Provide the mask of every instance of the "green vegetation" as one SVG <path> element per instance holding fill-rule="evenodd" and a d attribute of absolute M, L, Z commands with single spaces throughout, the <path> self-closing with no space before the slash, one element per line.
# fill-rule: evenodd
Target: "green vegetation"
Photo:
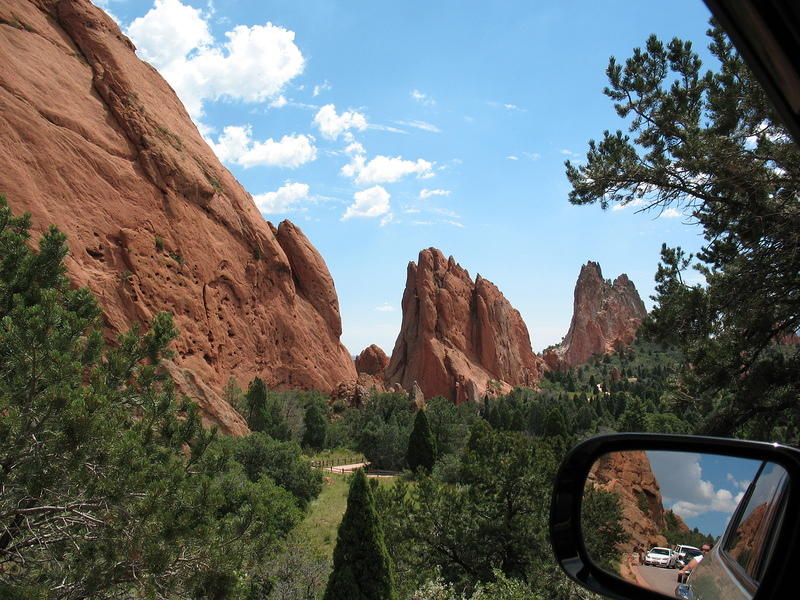
<path fill-rule="evenodd" d="M 180 265 L 181 265 L 185 264 L 185 260 L 182 255 L 176 252 L 170 252 L 169 255 L 174 261 Z"/>
<path fill-rule="evenodd" d="M 690 545 L 700 548 L 703 544 L 714 545 L 715 541 L 714 537 L 710 535 L 700 533 L 697 527 L 688 532 L 685 525 L 670 509 L 664 512 L 664 528 L 662 533 L 666 538 L 669 545 L 672 546 L 679 544 Z"/>
<path fill-rule="evenodd" d="M 183 143 L 182 138 L 167 128 L 160 125 L 156 125 L 155 128 L 157 135 L 169 143 L 175 150 L 182 151 L 184 146 Z"/>
<path fill-rule="evenodd" d="M 412 471 L 417 472 L 421 469 L 428 473 L 432 470 L 436 457 L 436 453 L 435 444 L 425 410 L 418 410 L 415 419 L 413 428 L 409 437 L 407 453 L 407 464 Z"/>
<path fill-rule="evenodd" d="M 163 237 L 159 235 L 155 235 L 154 241 L 155 243 L 155 249 L 159 251 L 163 251 L 165 242 Z"/>
<path fill-rule="evenodd" d="M 618 548 L 629 541 L 629 537 L 622 528 L 621 522 L 623 514 L 623 509 L 619 495 L 613 492 L 588 486 L 584 493 L 582 509 L 582 525 L 587 549 L 597 564 L 612 572 L 619 572 L 617 565 L 619 558 Z"/>
<path fill-rule="evenodd" d="M 394 579 L 393 566 L 384 541 L 383 529 L 376 509 L 372 491 L 363 470 L 359 468 L 352 480 L 345 513 L 338 531 L 337 541 L 333 557 L 333 567 L 324 596 L 324 600 L 391 600 L 396 597 Z"/>
<path fill-rule="evenodd" d="M 218 179 L 214 177 L 206 175 L 207 180 L 212 187 L 216 193 L 223 193 L 224 189 L 222 185 Z"/>
<path fill-rule="evenodd" d="M 674 39 L 666 45 L 653 36 L 623 64 L 612 58 L 607 71 L 610 85 L 605 89 L 630 134 L 605 132 L 600 142 L 590 141 L 586 163 L 576 166 L 567 162 L 567 175 L 572 185 L 570 200 L 574 204 L 644 202 L 646 209 L 679 209 L 703 227 L 706 245 L 695 258 L 679 249 L 664 247 L 656 277 L 656 304 L 646 324 L 652 338 L 682 349 L 685 359 L 672 394 L 672 402 L 699 415 L 694 431 L 800 443 L 800 346 L 780 347 L 780 342 L 800 329 L 800 201 L 800 150 L 777 118 L 765 94 L 721 30 L 714 26 L 708 33 L 711 53 L 718 62 L 717 71 L 705 71 L 690 42 Z M 685 272 L 693 267 L 706 283 L 691 283 Z"/>
<path fill-rule="evenodd" d="M 65 236 L 52 226 L 41 238 L 36 253 L 28 246 L 30 216 L 14 217 L 0 196 L 0 440 L 0 532 L 1 596 L 10 597 L 65 599 L 84 597 L 121 597 L 246 598 L 266 580 L 265 560 L 278 551 L 281 541 L 302 518 L 301 508 L 319 489 L 319 477 L 300 460 L 298 448 L 267 446 L 267 441 L 253 436 L 234 441 L 202 429 L 195 404 L 175 398 L 171 382 L 159 365 L 176 333 L 169 314 L 159 314 L 144 328 L 136 327 L 119 337 L 113 349 L 103 342 L 99 308 L 87 288 L 72 289 L 64 274 Z"/>

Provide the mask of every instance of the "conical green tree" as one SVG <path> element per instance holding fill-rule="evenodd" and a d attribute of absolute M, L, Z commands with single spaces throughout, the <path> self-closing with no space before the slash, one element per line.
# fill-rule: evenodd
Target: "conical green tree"
<path fill-rule="evenodd" d="M 327 421 L 320 405 L 316 402 L 311 402 L 306 409 L 304 417 L 305 431 L 303 438 L 303 445 L 318 451 L 324 446 L 327 427 Z"/>
<path fill-rule="evenodd" d="M 433 467 L 436 457 L 436 453 L 435 442 L 425 410 L 419 410 L 416 415 L 413 429 L 410 435 L 406 457 L 410 469 L 416 473 L 421 467 L 430 472 Z"/>
<path fill-rule="evenodd" d="M 346 511 L 339 527 L 337 541 L 333 557 L 333 567 L 323 600 L 395 600 L 393 567 L 385 545 L 383 529 L 375 506 L 375 502 L 364 471 L 360 469 L 356 473 L 350 487 Z"/>

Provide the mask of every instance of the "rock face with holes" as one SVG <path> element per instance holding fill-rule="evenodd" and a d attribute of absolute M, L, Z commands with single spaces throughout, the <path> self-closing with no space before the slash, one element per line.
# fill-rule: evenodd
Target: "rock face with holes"
<path fill-rule="evenodd" d="M 231 375 L 244 386 L 258 374 L 272 387 L 314 388 L 330 392 L 336 382 L 356 378 L 353 361 L 340 341 L 341 327 L 336 289 L 323 259 L 299 229 L 287 220 L 276 228 L 262 219 L 250 196 L 216 158 L 199 133 L 171 88 L 153 68 L 136 57 L 133 46 L 111 19 L 87 0 L 4 0 L 0 5 L 0 182 L 0 191 L 15 212 L 30 211 L 37 232 L 54 223 L 69 236 L 70 255 L 65 262 L 75 284 L 89 287 L 98 298 L 103 311 L 108 339 L 162 310 L 172 312 L 181 335 L 172 346 L 176 357 L 166 365 L 182 390 L 200 404 L 205 420 L 231 433 L 247 432 L 243 420 L 218 394 Z"/>
<path fill-rule="evenodd" d="M 541 377 L 543 362 L 532 351 L 528 331 L 521 317 L 494 284 L 478 275 L 475 280 L 451 257 L 447 260 L 438 249 L 430 248 L 420 252 L 417 263 L 409 262 L 402 304 L 403 316 L 401 328 L 386 373 L 387 382 L 401 384 L 408 392 L 418 385 L 426 399 L 440 394 L 456 402 L 475 401 L 486 395 L 505 393 L 515 385 L 533 386 Z"/>
<path fill-rule="evenodd" d="M 637 329 L 646 315 L 646 309 L 633 283 L 624 273 L 611 282 L 604 280 L 599 263 L 589 261 L 582 267 L 575 287 L 573 317 L 567 334 L 562 343 L 545 352 L 544 359 L 550 368 L 555 369 L 580 365 L 596 354 L 608 354 L 634 341 Z"/>

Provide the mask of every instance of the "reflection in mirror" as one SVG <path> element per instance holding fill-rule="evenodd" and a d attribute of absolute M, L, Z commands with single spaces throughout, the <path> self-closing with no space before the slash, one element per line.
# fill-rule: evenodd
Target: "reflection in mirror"
<path fill-rule="evenodd" d="M 678 598 L 712 598 L 749 599 L 754 594 L 772 551 L 787 478 L 785 470 L 775 464 L 721 455 L 666 451 L 626 451 L 604 454 L 592 466 L 586 482 L 582 505 L 582 530 L 585 545 L 593 561 L 603 569 L 638 585 Z"/>

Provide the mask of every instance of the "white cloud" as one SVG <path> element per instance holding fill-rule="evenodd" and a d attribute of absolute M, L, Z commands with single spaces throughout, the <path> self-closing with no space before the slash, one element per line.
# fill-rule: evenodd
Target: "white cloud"
<path fill-rule="evenodd" d="M 733 484 L 733 486 L 742 490 L 746 490 L 749 486 L 752 480 L 737 481 L 735 477 L 730 473 L 726 473 L 726 479 Z"/>
<path fill-rule="evenodd" d="M 384 302 L 384 304 L 379 306 L 375 307 L 374 311 L 385 312 L 391 312 L 396 310 L 395 307 L 391 306 L 388 302 Z"/>
<path fill-rule="evenodd" d="M 516 161 L 520 160 L 518 159 L 520 158 L 514 155 L 509 155 L 505 157 L 509 160 Z"/>
<path fill-rule="evenodd" d="M 368 125 L 369 129 L 370 129 L 395 133 L 404 134 L 408 134 L 408 132 L 404 130 L 394 127 L 386 125 L 376 124 L 372 123 Z"/>
<path fill-rule="evenodd" d="M 431 211 L 435 213 L 453 218 L 458 219 L 462 218 L 457 213 L 451 210 L 444 208 L 432 208 Z"/>
<path fill-rule="evenodd" d="M 227 40 L 220 44 L 213 39 L 208 24 L 200 10 L 184 5 L 178 0 L 156 0 L 151 10 L 131 23 L 126 32 L 137 47 L 140 56 L 155 66 L 173 87 L 192 117 L 197 119 L 203 115 L 203 102 L 230 99 L 248 102 L 261 102 L 278 95 L 286 84 L 304 70 L 305 59 L 294 41 L 295 32 L 269 23 L 249 27 L 240 25 L 225 33 Z"/>
<path fill-rule="evenodd" d="M 563 156 L 564 155 L 575 158 L 581 156 L 577 153 L 568 149 L 561 149 L 560 152 Z"/>
<path fill-rule="evenodd" d="M 331 90 L 332 87 L 327 80 L 322 84 L 315 85 L 312 91 L 312 96 L 314 97 L 318 96 L 321 92 Z"/>
<path fill-rule="evenodd" d="M 415 128 L 425 131 L 436 133 L 441 133 L 441 129 L 434 125 L 423 121 L 417 120 L 413 120 L 411 121 L 395 121 L 398 125 Z"/>
<path fill-rule="evenodd" d="M 287 99 L 282 95 L 280 95 L 276 98 L 270 102 L 269 106 L 273 108 L 280 108 L 286 106 L 288 103 Z"/>
<path fill-rule="evenodd" d="M 379 155 L 367 162 L 363 154 L 355 154 L 349 164 L 342 167 L 341 172 L 345 176 L 354 178 L 356 183 L 360 185 L 379 183 L 390 183 L 398 181 L 407 175 L 416 174 L 418 178 L 426 178 L 433 175 L 432 171 L 433 163 L 422 159 L 415 161 L 405 160 L 401 157 L 388 157 Z"/>
<path fill-rule="evenodd" d="M 410 92 L 410 96 L 415 100 L 421 104 L 425 106 L 432 106 L 436 104 L 436 101 L 428 95 L 419 91 L 415 89 Z"/>
<path fill-rule="evenodd" d="M 431 221 L 423 221 L 415 220 L 410 223 L 414 226 L 432 226 L 435 224 Z"/>
<path fill-rule="evenodd" d="M 700 461 L 701 455 L 681 452 L 646 452 L 662 491 L 665 508 L 669 508 L 683 518 L 693 518 L 711 512 L 733 513 L 744 494 L 743 490 L 735 494 L 729 490 L 724 488 L 716 489 L 710 481 L 704 480 Z M 754 470 L 758 464 L 754 462 Z M 733 478 L 729 474 L 728 481 Z"/>
<path fill-rule="evenodd" d="M 313 143 L 313 137 L 293 134 L 283 136 L 279 142 L 270 138 L 262 142 L 253 140 L 251 126 L 226 126 L 216 142 L 211 139 L 207 140 L 219 159 L 223 162 L 237 164 L 246 168 L 257 166 L 274 166 L 295 168 L 316 159 L 317 150 Z"/>
<path fill-rule="evenodd" d="M 629 207 L 640 207 L 645 205 L 645 201 L 641 198 L 637 198 L 627 203 L 617 203 L 611 206 L 611 211 L 618 211 L 623 210 Z"/>
<path fill-rule="evenodd" d="M 285 213 L 294 210 L 300 202 L 309 198 L 309 186 L 303 183 L 289 182 L 284 185 L 275 191 L 257 195 L 253 197 L 256 204 L 260 211 L 265 214 Z"/>
<path fill-rule="evenodd" d="M 465 226 L 461 223 L 456 221 L 450 220 L 445 220 L 444 223 L 448 224 L 455 227 L 462 228 Z"/>
<path fill-rule="evenodd" d="M 388 216 L 390 213 L 390 206 L 389 202 L 391 195 L 382 187 L 378 185 L 355 193 L 354 198 L 355 202 L 347 207 L 346 211 L 341 220 L 347 220 L 354 217 L 361 217 L 372 218 L 384 215 Z"/>
<path fill-rule="evenodd" d="M 422 189 L 419 194 L 419 199 L 425 199 L 434 196 L 448 196 L 452 193 L 450 190 L 436 189 L 431 190 L 429 189 Z"/>
<path fill-rule="evenodd" d="M 662 211 L 659 216 L 667 218 L 680 218 L 684 216 L 680 211 L 674 208 L 670 207 Z"/>
<path fill-rule="evenodd" d="M 336 112 L 335 105 L 328 104 L 319 109 L 314 118 L 314 122 L 318 127 L 322 135 L 327 138 L 335 140 L 340 135 L 347 132 L 352 129 L 362 131 L 367 128 L 367 122 L 364 115 L 355 111 L 346 111 L 339 115 Z"/>
<path fill-rule="evenodd" d="M 110 10 L 109 5 L 111 0 L 92 0 L 93 4 L 101 9 L 108 14 L 117 25 L 122 26 L 120 19 L 113 14 Z"/>

